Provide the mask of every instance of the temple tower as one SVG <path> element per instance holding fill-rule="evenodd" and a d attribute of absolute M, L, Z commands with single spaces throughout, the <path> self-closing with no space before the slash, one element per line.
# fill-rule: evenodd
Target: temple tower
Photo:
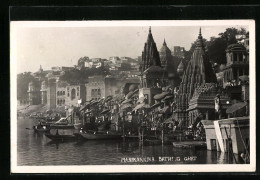
<path fill-rule="evenodd" d="M 139 68 L 141 73 L 142 73 L 147 69 L 152 66 L 160 66 L 161 68 L 161 64 L 158 50 L 157 49 L 156 43 L 154 41 L 151 31 L 151 26 L 149 29 L 149 33 L 147 38 L 147 42 L 145 43 L 143 52 L 142 53 L 142 60 Z"/>
<path fill-rule="evenodd" d="M 162 68 L 158 50 L 157 49 L 156 44 L 154 41 L 151 31 L 151 27 L 150 26 L 147 41 L 144 46 L 144 49 L 142 53 L 142 60 L 140 66 L 141 88 L 139 92 L 139 97 L 145 96 L 148 101 L 148 104 L 152 105 L 154 102 L 153 96 L 157 94 L 162 92 L 162 87 L 166 85 L 167 83 L 168 76 L 167 71 Z"/>
<path fill-rule="evenodd" d="M 196 46 L 194 51 L 191 57 L 191 59 L 188 63 L 187 67 L 182 77 L 182 80 L 178 90 L 175 96 L 176 107 L 175 112 L 175 116 L 176 120 L 180 121 L 180 126 L 188 127 L 188 114 L 187 110 L 189 107 L 189 102 L 193 95 L 195 89 L 200 86 L 206 83 L 216 83 L 216 76 L 209 61 L 208 57 L 205 51 L 204 45 L 202 40 L 201 29 L 200 30 L 199 35 L 197 40 L 196 41 Z"/>

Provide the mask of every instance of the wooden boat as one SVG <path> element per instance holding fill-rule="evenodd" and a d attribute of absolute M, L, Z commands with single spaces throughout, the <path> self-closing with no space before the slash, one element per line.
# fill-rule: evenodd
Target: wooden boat
<path fill-rule="evenodd" d="M 51 129 L 74 129 L 74 125 L 73 124 L 69 124 L 68 120 L 65 118 L 61 118 L 60 120 L 52 124 L 50 124 Z"/>
<path fill-rule="evenodd" d="M 57 134 L 54 135 L 49 133 L 45 133 L 45 136 L 54 141 L 73 141 L 77 140 L 77 137 L 74 135 L 58 135 L 60 134 L 56 135 Z"/>
<path fill-rule="evenodd" d="M 51 124 L 50 127 L 52 129 L 74 129 L 74 125 L 70 124 L 64 125 L 55 124 Z"/>
<path fill-rule="evenodd" d="M 50 130 L 50 126 L 48 125 L 42 125 L 41 124 L 33 126 L 34 131 L 37 132 L 49 132 Z"/>
<path fill-rule="evenodd" d="M 98 140 L 113 139 L 120 139 L 122 138 L 121 136 L 123 135 L 109 131 L 96 131 L 98 132 L 92 131 L 81 131 L 81 132 L 77 134 L 81 135 L 84 139 L 89 140 Z"/>

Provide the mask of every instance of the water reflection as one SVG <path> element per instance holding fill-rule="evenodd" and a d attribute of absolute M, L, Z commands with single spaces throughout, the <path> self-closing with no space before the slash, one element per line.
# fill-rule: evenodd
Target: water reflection
<path fill-rule="evenodd" d="M 18 160 L 17 158 L 18 165 L 93 165 L 116 164 L 218 164 L 235 163 L 234 159 L 226 154 L 214 151 L 200 150 L 195 151 L 191 149 L 181 149 L 175 148 L 171 145 L 162 145 L 146 146 L 138 141 L 122 141 L 115 140 L 93 141 L 58 142 L 49 140 L 43 133 L 36 133 L 33 131 L 25 128 L 31 128 L 37 121 L 29 119 L 20 119 L 18 122 L 18 137 L 17 141 L 18 149 Z M 137 159 L 142 159 L 151 157 L 155 159 L 150 162 L 128 162 L 128 160 L 133 161 Z M 242 163 L 241 159 L 236 155 L 236 162 Z"/>

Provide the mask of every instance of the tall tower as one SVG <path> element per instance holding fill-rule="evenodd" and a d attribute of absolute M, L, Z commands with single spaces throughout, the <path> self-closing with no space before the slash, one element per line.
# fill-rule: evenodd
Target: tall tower
<path fill-rule="evenodd" d="M 151 26 L 149 29 L 149 33 L 147 38 L 147 42 L 145 43 L 143 52 L 142 53 L 142 60 L 140 66 L 140 72 L 142 73 L 147 69 L 152 66 L 161 66 L 161 64 L 158 49 L 157 51 L 156 43 L 154 41 L 151 31 Z"/>
<path fill-rule="evenodd" d="M 47 81 L 43 80 L 45 81 L 42 81 L 41 86 L 41 91 L 40 89 L 41 93 L 41 104 L 47 104 Z"/>
<path fill-rule="evenodd" d="M 188 124 L 188 114 L 187 110 L 189 107 L 189 102 L 193 95 L 195 89 L 200 86 L 206 83 L 216 83 L 216 76 L 209 61 L 209 59 L 205 51 L 204 45 L 202 40 L 201 29 L 200 30 L 199 35 L 197 41 L 196 39 L 196 44 L 195 49 L 191 57 L 191 59 L 188 63 L 187 67 L 183 75 L 181 85 L 180 83 L 179 89 L 176 94 L 176 108 L 175 113 L 176 117 L 175 118 L 181 122 L 181 126 L 187 126 Z"/>

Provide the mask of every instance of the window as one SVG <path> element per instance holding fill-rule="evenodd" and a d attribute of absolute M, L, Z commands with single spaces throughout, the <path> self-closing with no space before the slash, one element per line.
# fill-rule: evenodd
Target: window
<path fill-rule="evenodd" d="M 239 61 L 243 61 L 243 54 L 241 52 L 239 55 Z"/>
<path fill-rule="evenodd" d="M 211 149 L 212 150 L 217 150 L 217 146 L 216 139 L 210 139 Z"/>
<path fill-rule="evenodd" d="M 74 88 L 73 88 L 71 92 L 71 100 L 75 99 L 76 95 L 76 92 Z"/>
<path fill-rule="evenodd" d="M 233 60 L 234 62 L 237 61 L 237 54 L 233 53 Z"/>

